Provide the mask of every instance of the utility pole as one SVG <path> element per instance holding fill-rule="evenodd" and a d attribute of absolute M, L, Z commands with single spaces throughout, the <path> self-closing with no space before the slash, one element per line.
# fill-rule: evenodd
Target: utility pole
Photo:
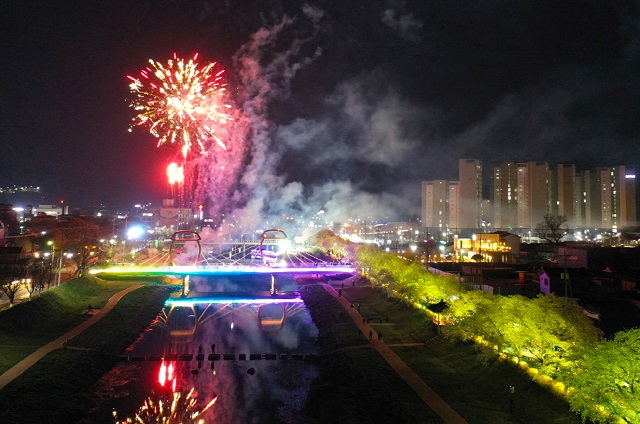
<path fill-rule="evenodd" d="M 566 260 L 567 254 L 563 254 L 561 255 L 557 255 L 562 257 L 563 267 L 563 272 L 561 272 L 561 278 L 564 282 L 564 289 L 565 293 L 564 296 L 567 297 L 573 297 L 572 288 L 571 289 L 570 278 L 570 274 L 566 265 Z"/>

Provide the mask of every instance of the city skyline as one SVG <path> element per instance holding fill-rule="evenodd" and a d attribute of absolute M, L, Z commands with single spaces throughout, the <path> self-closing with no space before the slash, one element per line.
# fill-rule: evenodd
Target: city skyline
<path fill-rule="evenodd" d="M 544 225 L 548 217 L 560 217 L 569 228 L 588 228 L 614 231 L 638 227 L 638 193 L 635 169 L 624 165 L 604 167 L 600 166 L 589 170 L 579 169 L 573 164 L 563 163 L 553 164 L 543 161 L 516 162 L 507 161 L 490 165 L 488 170 L 483 169 L 483 162 L 476 159 L 459 159 L 459 177 L 457 181 L 439 179 L 422 181 L 422 227 L 436 228 L 443 232 L 466 230 L 511 230 L 516 231 L 531 230 Z M 485 185 L 490 185 L 490 190 L 482 190 Z"/>
<path fill-rule="evenodd" d="M 99 5 L 68 3 L 35 7 L 19 2 L 2 6 L 0 47 L 8 61 L 1 74 L 10 83 L 3 87 L 0 139 L 5 147 L 0 165 L 0 185 L 38 185 L 55 200 L 72 205 L 99 204 L 129 205 L 138 202 L 159 202 L 170 193 L 164 170 L 177 153 L 168 147 L 157 147 L 153 136 L 141 130 L 128 131 L 135 112 L 128 107 L 130 96 L 125 75 L 135 75 L 152 59 L 164 62 L 175 53 L 188 58 L 199 52 L 203 64 L 215 60 L 226 72 L 231 102 L 239 118 L 229 128 L 229 151 L 213 150 L 200 162 L 206 173 L 196 191 L 214 213 L 234 214 L 250 222 L 289 213 L 312 216 L 322 210 L 334 220 L 377 212 L 382 216 L 420 216 L 420 181 L 455 178 L 459 158 L 477 158 L 486 164 L 508 160 L 575 163 L 581 169 L 622 165 L 639 169 L 640 77 L 636 71 L 640 55 L 639 10 L 631 4 L 577 2 L 571 6 L 555 2 L 506 4 L 424 3 L 397 1 L 350 2 L 346 4 L 268 1 L 228 5 L 224 2 L 111 2 Z"/>

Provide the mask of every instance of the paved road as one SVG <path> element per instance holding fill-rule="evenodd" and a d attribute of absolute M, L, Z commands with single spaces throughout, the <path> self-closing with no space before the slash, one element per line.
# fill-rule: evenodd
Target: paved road
<path fill-rule="evenodd" d="M 29 294 L 26 288 L 21 287 L 16 294 L 14 298 L 14 305 L 20 303 L 29 299 Z M 6 295 L 2 292 L 0 292 L 0 309 L 6 308 L 11 305 Z M 41 293 L 40 291 L 36 291 L 33 295 L 34 298 Z M 47 289 L 43 290 L 46 291 Z"/>
<path fill-rule="evenodd" d="M 108 313 L 119 301 L 125 295 L 132 291 L 142 287 L 142 285 L 136 285 L 128 288 L 115 294 L 108 300 L 107 304 L 88 319 L 82 323 L 56 339 L 37 350 L 15 365 L 0 376 L 0 390 L 28 369 L 53 350 L 64 347 L 64 344 L 84 331 Z"/>
<path fill-rule="evenodd" d="M 379 340 L 372 340 L 372 345 L 385 359 L 392 367 L 414 390 L 423 401 L 439 416 L 447 423 L 456 424 L 467 424 L 466 420 L 462 417 L 452 408 L 432 389 L 416 374 L 406 365 L 398 355 L 394 353 L 390 347 L 383 341 Z M 376 331 L 368 324 L 362 322 L 362 317 L 356 309 L 352 307 L 350 302 L 339 294 L 330 284 L 322 284 L 326 291 L 336 298 L 350 315 L 361 331 L 368 338 L 371 330 L 376 335 Z"/>
<path fill-rule="evenodd" d="M 48 289 L 46 287 L 42 290 L 37 290 L 33 293 L 32 297 L 36 297 L 42 293 L 55 288 L 64 283 L 68 280 L 72 278 L 72 275 L 67 273 L 63 273 L 61 279 L 62 277 L 60 284 L 51 284 Z M 14 305 L 29 300 L 29 295 L 28 291 L 25 287 L 21 287 L 16 294 L 14 300 Z M 0 291 L 0 310 L 11 305 L 5 293 Z"/>

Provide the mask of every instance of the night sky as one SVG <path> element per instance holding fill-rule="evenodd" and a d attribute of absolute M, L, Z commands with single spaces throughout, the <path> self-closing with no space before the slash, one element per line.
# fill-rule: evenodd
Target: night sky
<path fill-rule="evenodd" d="M 0 47 L 3 59 L 0 104 L 0 186 L 37 185 L 52 199 L 63 199 L 71 206 L 100 203 L 123 207 L 137 202 L 158 201 L 169 194 L 165 168 L 176 155 L 175 147 L 157 147 L 154 138 L 142 128 L 127 131 L 135 110 L 128 107 L 128 74 L 137 74 L 151 58 L 164 62 L 175 53 L 187 59 L 198 51 L 201 62 L 217 61 L 227 72 L 229 100 L 236 112 L 236 121 L 225 129 L 226 152 L 214 147 L 198 162 L 202 177 L 194 193 L 214 213 L 231 213 L 249 220 L 288 213 L 309 216 L 323 210 L 336 221 L 352 215 L 399 217 L 419 214 L 421 180 L 456 179 L 458 158 L 481 158 L 487 170 L 493 163 L 509 160 L 576 164 L 579 170 L 620 164 L 640 168 L 640 1 L 388 1 L 370 0 L 330 1 L 148 1 L 8 1 L 0 5 Z"/>

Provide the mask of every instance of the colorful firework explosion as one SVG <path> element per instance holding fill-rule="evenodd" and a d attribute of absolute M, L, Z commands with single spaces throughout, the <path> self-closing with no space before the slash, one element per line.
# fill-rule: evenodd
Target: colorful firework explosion
<path fill-rule="evenodd" d="M 150 66 L 142 70 L 139 77 L 127 76 L 130 81 L 130 90 L 134 96 L 129 105 L 139 113 L 133 120 L 133 125 L 148 128 L 149 132 L 158 139 L 158 146 L 167 143 L 180 145 L 182 156 L 186 160 L 189 152 L 197 145 L 202 153 L 206 152 L 208 146 L 213 139 L 221 148 L 226 149 L 225 145 L 215 132 L 219 125 L 226 123 L 231 117 L 227 112 L 230 106 L 224 103 L 226 86 L 221 78 L 225 70 L 216 70 L 216 63 L 211 63 L 202 67 L 197 64 L 197 53 L 192 60 L 186 61 L 175 56 L 165 65 L 150 59 Z"/>

